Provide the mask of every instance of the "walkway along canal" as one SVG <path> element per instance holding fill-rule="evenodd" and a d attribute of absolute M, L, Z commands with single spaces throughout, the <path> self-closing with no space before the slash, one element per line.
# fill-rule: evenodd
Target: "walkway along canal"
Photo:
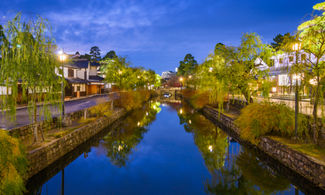
<path fill-rule="evenodd" d="M 60 159 L 41 172 L 30 179 L 27 184 L 29 194 L 171 194 L 256 194 L 260 192 L 267 194 L 273 193 L 290 194 L 320 194 L 324 192 L 296 174 L 266 156 L 248 148 L 240 144 L 202 115 L 184 104 L 176 103 L 162 103 L 151 101 L 141 109 L 133 111 L 125 118 L 120 120 Z"/>

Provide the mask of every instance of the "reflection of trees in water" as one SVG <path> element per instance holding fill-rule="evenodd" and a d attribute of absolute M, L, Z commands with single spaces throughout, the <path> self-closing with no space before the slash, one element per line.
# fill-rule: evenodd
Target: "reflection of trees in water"
<path fill-rule="evenodd" d="M 110 159 L 112 164 L 117 166 L 122 167 L 126 165 L 129 159 L 128 159 L 133 150 L 140 142 L 143 138 L 144 134 L 148 131 L 147 127 L 151 122 L 155 120 L 157 114 L 160 110 L 159 103 L 153 102 L 155 103 L 149 103 L 145 105 L 142 109 L 138 109 L 132 112 L 128 117 L 124 119 L 123 123 L 118 128 L 113 130 L 109 132 L 107 136 L 104 137 L 103 141 L 103 145 L 107 151 L 107 155 Z"/>
<path fill-rule="evenodd" d="M 252 151 L 245 149 L 241 153 L 235 157 L 234 163 L 229 164 L 228 167 L 223 167 L 212 174 L 212 180 L 206 184 L 206 191 L 213 194 L 269 194 L 289 189 L 290 183 L 287 179 L 279 175 L 262 163 L 259 160 Z"/>
<path fill-rule="evenodd" d="M 229 145 L 227 139 L 227 134 L 217 127 L 203 116 L 192 109 L 188 106 L 185 105 L 177 111 L 180 119 L 180 123 L 183 124 L 186 131 L 193 134 L 194 140 L 205 162 L 205 164 L 212 177 L 210 181 L 208 179 L 205 185 L 205 189 L 207 193 L 218 194 L 268 194 L 280 191 L 284 191 L 290 187 L 290 182 L 284 177 L 280 176 L 265 165 L 257 158 L 253 151 L 248 150 L 244 148 L 238 155 L 234 154 L 229 154 Z"/>
<path fill-rule="evenodd" d="M 215 170 L 219 169 L 224 166 L 227 146 L 228 148 L 227 135 L 223 131 L 218 128 L 211 122 L 203 116 L 188 106 L 184 105 L 179 111 L 178 114 L 180 119 L 180 123 L 183 124 L 186 131 L 193 134 L 194 140 L 195 143 L 201 153 L 206 165 L 207 169 L 211 172 Z"/>

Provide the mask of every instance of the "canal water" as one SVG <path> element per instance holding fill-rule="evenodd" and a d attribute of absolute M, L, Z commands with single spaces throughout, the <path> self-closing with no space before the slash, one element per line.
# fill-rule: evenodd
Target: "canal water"
<path fill-rule="evenodd" d="M 49 195 L 65 194 L 69 195 L 92 194 L 305 194 L 319 191 L 310 186 L 302 179 L 298 178 L 276 164 L 267 160 L 255 152 L 242 146 L 203 116 L 187 106 L 177 103 L 168 103 L 150 102 L 141 109 L 135 111 L 112 127 L 107 129 L 64 157 L 30 180 L 27 185 L 28 194 L 40 194 Z"/>

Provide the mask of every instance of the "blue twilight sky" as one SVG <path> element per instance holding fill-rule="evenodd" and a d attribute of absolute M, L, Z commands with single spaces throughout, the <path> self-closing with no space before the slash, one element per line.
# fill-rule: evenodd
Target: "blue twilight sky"
<path fill-rule="evenodd" d="M 294 32 L 299 24 L 308 18 L 312 12 L 312 6 L 325 0 L 0 0 L 0 24 L 4 24 L 19 11 L 28 16 L 39 15 L 49 20 L 52 25 L 55 38 L 59 47 L 70 53 L 78 51 L 82 53 L 89 52 L 90 47 L 97 45 L 101 50 L 103 56 L 110 50 L 115 50 L 118 55 L 127 56 L 134 66 L 141 66 L 154 69 L 158 73 L 167 70 L 174 70 L 187 53 L 191 53 L 201 63 L 213 49 L 216 43 L 221 42 L 225 44 L 235 46 L 239 44 L 242 33 L 249 32 L 257 32 L 265 42 L 270 43 L 275 35 L 279 33 Z"/>

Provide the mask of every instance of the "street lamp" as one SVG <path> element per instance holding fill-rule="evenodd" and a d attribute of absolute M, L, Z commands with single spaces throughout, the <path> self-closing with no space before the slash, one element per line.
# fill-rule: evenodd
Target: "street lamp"
<path fill-rule="evenodd" d="M 61 118 L 63 121 L 64 113 L 65 113 L 64 108 L 64 61 L 66 60 L 66 56 L 62 50 L 61 49 L 58 53 L 59 55 L 59 59 L 61 63 L 62 74 L 61 77 L 62 75 L 61 90 L 61 98 L 62 106 L 61 117 L 63 118 Z"/>
<path fill-rule="evenodd" d="M 118 70 L 119 77 L 120 79 L 119 78 L 120 82 L 120 86 L 119 87 L 121 91 L 121 79 L 122 71 L 120 70 Z"/>
<path fill-rule="evenodd" d="M 298 123 L 298 117 L 299 105 L 298 98 L 299 94 L 298 83 L 299 78 L 300 80 L 300 75 L 295 74 L 292 78 L 295 79 L 295 137 L 297 137 Z M 296 57 L 296 61 L 295 65 L 297 68 L 298 64 L 298 53 L 301 47 L 301 43 L 297 43 L 299 42 L 295 43 L 294 43 L 292 47 L 292 50 L 295 51 Z"/>

